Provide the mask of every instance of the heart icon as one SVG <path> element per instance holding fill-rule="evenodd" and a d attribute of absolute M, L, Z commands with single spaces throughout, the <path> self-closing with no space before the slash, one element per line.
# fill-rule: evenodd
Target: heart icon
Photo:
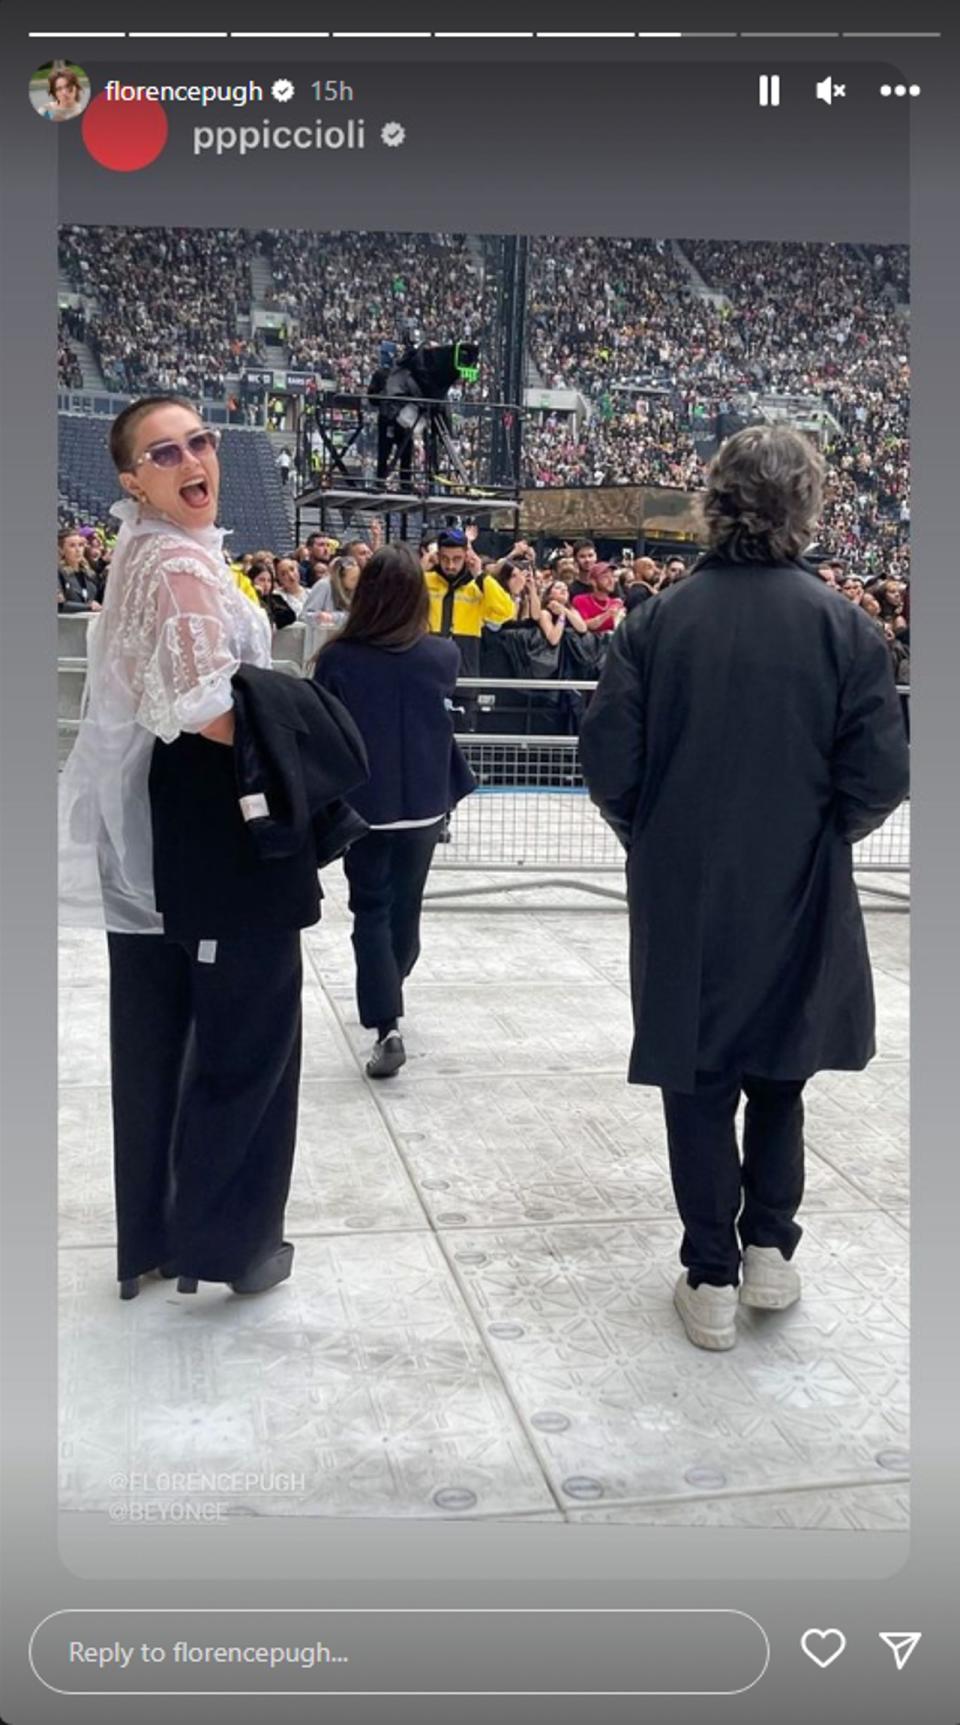
<path fill-rule="evenodd" d="M 801 1639 L 801 1646 L 804 1652 L 817 1666 L 824 1669 L 834 1662 L 843 1652 L 846 1646 L 846 1637 L 840 1629 L 832 1628 L 825 1630 L 813 1628 L 806 1630 Z"/>

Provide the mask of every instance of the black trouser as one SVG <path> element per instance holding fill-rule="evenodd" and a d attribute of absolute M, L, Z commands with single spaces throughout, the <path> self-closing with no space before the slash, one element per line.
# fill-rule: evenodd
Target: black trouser
<path fill-rule="evenodd" d="M 301 960 L 299 931 L 268 931 L 218 939 L 211 963 L 203 960 L 213 943 L 181 943 L 153 935 L 109 934 L 112 1098 L 119 1279 L 134 1277 L 169 1259 L 183 1275 L 214 1281 L 233 1281 L 280 1245 L 296 1137 L 301 1049 Z"/>
<path fill-rule="evenodd" d="M 663 1092 L 673 1189 L 684 1229 L 680 1257 L 692 1286 L 705 1282 L 716 1285 L 738 1284 L 741 1248 L 749 1244 L 778 1248 L 789 1260 L 803 1232 L 794 1221 L 804 1190 L 803 1081 L 782 1081 L 714 1073 L 697 1073 L 695 1093 Z M 734 1121 L 742 1091 L 746 1098 L 741 1166 Z"/>
<path fill-rule="evenodd" d="M 349 884 L 349 905 L 354 918 L 353 940 L 357 971 L 357 1001 L 361 1025 L 372 1029 L 403 1017 L 403 982 L 412 971 L 420 952 L 420 920 L 423 892 L 442 821 L 429 826 L 371 832 L 347 850 L 343 864 Z"/>
<path fill-rule="evenodd" d="M 415 446 L 413 429 L 400 426 L 395 420 L 389 420 L 378 414 L 377 484 L 385 484 L 392 456 L 396 455 L 398 463 L 398 484 L 401 491 L 408 493 L 412 490 Z"/>

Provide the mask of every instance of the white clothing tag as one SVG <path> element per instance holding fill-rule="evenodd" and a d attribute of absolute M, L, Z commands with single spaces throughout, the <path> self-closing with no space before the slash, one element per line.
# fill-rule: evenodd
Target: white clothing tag
<path fill-rule="evenodd" d="M 262 792 L 240 797 L 239 802 L 244 821 L 248 821 L 258 818 L 266 818 L 269 814 L 269 805 L 266 797 Z"/>
<path fill-rule="evenodd" d="M 202 940 L 198 943 L 197 956 L 197 962 L 212 964 L 216 962 L 217 940 Z"/>

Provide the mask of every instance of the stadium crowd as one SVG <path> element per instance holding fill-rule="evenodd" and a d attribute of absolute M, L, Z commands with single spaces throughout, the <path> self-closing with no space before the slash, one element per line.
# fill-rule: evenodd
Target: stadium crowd
<path fill-rule="evenodd" d="M 906 247 L 833 244 L 537 238 L 529 244 L 527 340 L 531 381 L 577 392 L 582 413 L 529 413 L 524 428 L 524 483 L 533 487 L 637 484 L 698 489 L 722 426 L 735 430 L 758 396 L 778 394 L 820 404 L 829 416 L 822 433 L 829 471 L 821 547 L 865 575 L 909 575 L 909 371 L 907 327 L 896 305 L 908 294 Z M 79 315 L 109 387 L 129 393 L 172 388 L 197 398 L 227 395 L 227 380 L 265 358 L 248 331 L 252 269 L 259 259 L 273 283 L 263 303 L 284 315 L 278 335 L 286 363 L 334 380 L 343 391 L 363 391 L 388 345 L 414 331 L 418 340 L 486 339 L 482 250 L 465 235 L 73 228 L 61 232 L 60 265 L 85 306 Z M 61 384 L 79 388 L 79 367 L 62 317 L 57 365 Z M 459 431 L 468 452 L 471 421 Z"/>
<path fill-rule="evenodd" d="M 66 305 L 60 308 L 58 314 L 58 359 L 57 363 L 58 383 L 62 388 L 74 390 L 83 388 L 83 373 L 73 343 L 83 343 L 86 338 L 86 318 L 82 307 Z"/>
<path fill-rule="evenodd" d="M 109 389 L 132 394 L 171 389 L 199 398 L 226 394 L 227 377 L 260 358 L 255 344 L 239 330 L 241 317 L 249 316 L 251 240 L 244 230 L 136 229 L 71 226 L 60 229 L 59 264 L 74 290 L 95 304 L 87 313 L 87 336 Z"/>
<path fill-rule="evenodd" d="M 501 557 L 478 553 L 476 526 L 427 534 L 419 550 L 425 581 L 436 603 L 432 626 L 440 628 L 447 581 L 461 594 L 467 576 L 475 585 L 477 604 L 468 606 L 471 646 L 461 646 L 463 674 L 542 679 L 569 676 L 591 679 L 599 674 L 611 634 L 632 610 L 678 582 L 696 577 L 696 556 L 665 555 L 660 561 L 620 546 L 608 559 L 591 539 L 534 544 L 520 539 Z M 235 583 L 251 602 L 266 611 L 274 632 L 297 622 L 307 625 L 313 647 L 326 637 L 315 632 L 343 627 L 363 565 L 384 542 L 383 524 L 375 519 L 366 536 L 343 541 L 316 531 L 295 547 L 234 552 L 229 567 Z M 859 605 L 886 639 L 897 684 L 910 683 L 909 581 L 883 574 L 863 575 L 826 555 L 820 541 L 807 558 L 811 579 L 819 578 L 837 592 L 838 601 Z M 98 611 L 109 575 L 111 540 L 106 526 L 64 528 L 58 534 L 58 606 L 63 612 Z"/>
<path fill-rule="evenodd" d="M 906 278 L 906 248 L 857 248 L 841 245 L 684 241 L 680 249 L 718 299 L 698 297 L 678 253 L 661 242 L 609 239 L 531 242 L 530 351 L 546 387 L 576 389 L 591 405 L 579 427 L 567 416 L 544 414 L 525 428 L 525 457 L 534 485 L 647 484 L 700 488 L 711 449 L 699 455 L 694 436 L 696 422 L 748 411 L 751 395 L 787 395 L 821 401 L 840 429 L 827 428 L 823 444 L 831 471 L 821 537 L 830 554 L 857 559 L 865 571 L 909 572 L 909 369 L 906 328 L 887 287 Z"/>
<path fill-rule="evenodd" d="M 454 335 L 464 340 L 479 336 L 482 323 L 482 274 L 464 235 L 389 235 L 358 232 L 317 233 L 268 230 L 257 236 L 257 247 L 269 258 L 275 289 L 266 304 L 283 312 L 291 325 L 287 338 L 290 365 L 335 380 L 342 392 L 364 391 L 377 364 L 380 341 L 401 339 L 405 331 L 415 331 L 418 341 L 443 343 Z"/>

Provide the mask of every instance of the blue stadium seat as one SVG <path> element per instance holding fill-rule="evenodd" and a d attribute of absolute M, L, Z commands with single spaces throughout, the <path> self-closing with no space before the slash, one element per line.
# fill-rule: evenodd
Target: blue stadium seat
<path fill-rule="evenodd" d="M 246 551 L 269 549 L 281 555 L 292 548 L 292 534 L 274 455 L 268 436 L 260 431 L 224 430 L 221 451 L 220 523 L 230 530 L 225 546 L 235 558 Z M 58 489 L 86 525 L 109 520 L 109 509 L 122 495 L 108 450 L 109 419 L 60 414 L 58 418 L 59 434 Z"/>

